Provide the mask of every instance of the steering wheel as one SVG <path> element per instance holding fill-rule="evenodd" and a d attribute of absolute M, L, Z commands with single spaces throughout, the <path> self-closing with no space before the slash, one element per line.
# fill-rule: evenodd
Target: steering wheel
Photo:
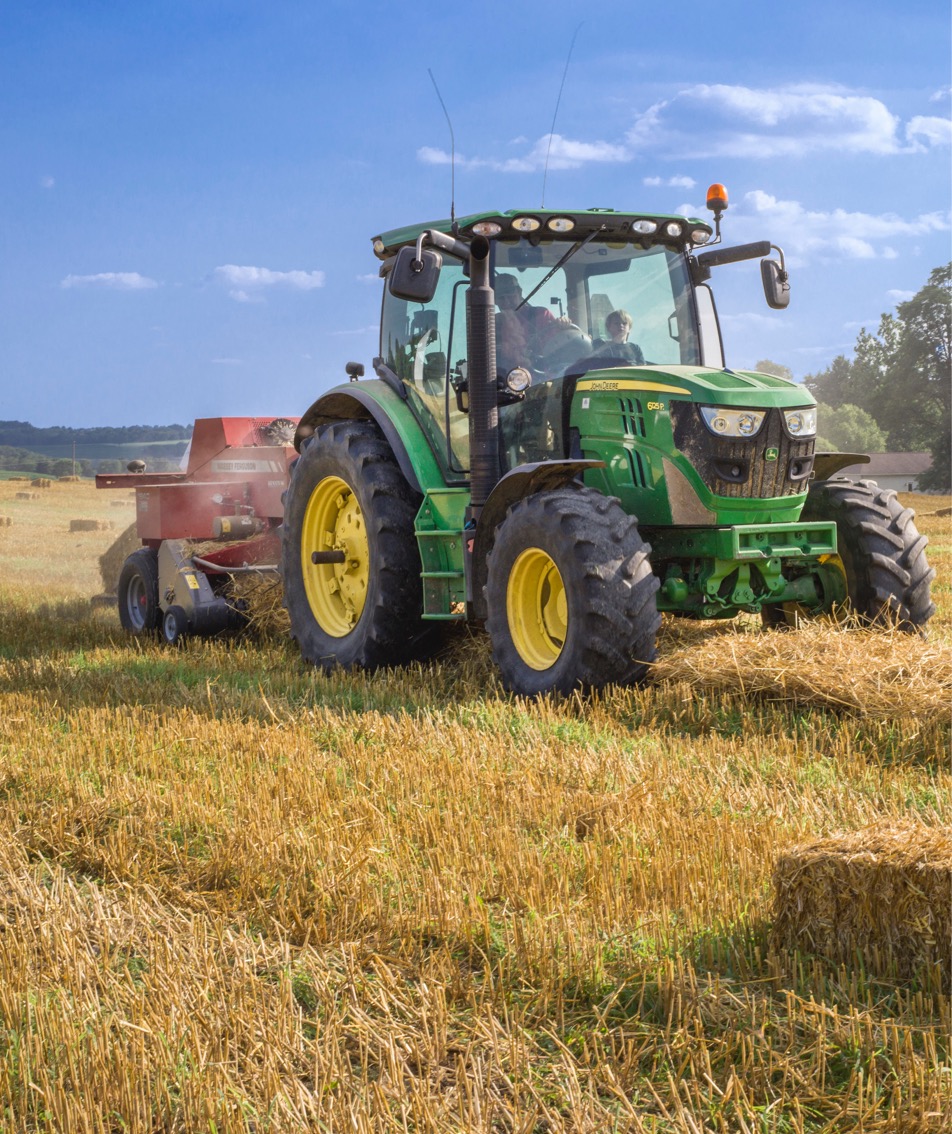
<path fill-rule="evenodd" d="M 566 327 L 553 337 L 552 341 L 537 355 L 536 366 L 553 376 L 561 376 L 567 367 L 579 357 L 590 353 L 592 348 L 592 338 L 583 332 L 577 326 L 572 325 Z"/>

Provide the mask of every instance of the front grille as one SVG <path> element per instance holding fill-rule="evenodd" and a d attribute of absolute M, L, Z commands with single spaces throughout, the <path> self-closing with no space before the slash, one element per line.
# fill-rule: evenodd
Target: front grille
<path fill-rule="evenodd" d="M 775 408 L 768 410 L 760 432 L 753 438 L 720 437 L 712 434 L 703 422 L 697 404 L 672 401 L 671 409 L 675 446 L 686 455 L 712 492 L 722 497 L 763 499 L 803 494 L 812 469 L 815 438 L 796 440 L 787 435 L 781 410 Z M 767 453 L 776 450 L 776 460 L 767 460 Z"/>

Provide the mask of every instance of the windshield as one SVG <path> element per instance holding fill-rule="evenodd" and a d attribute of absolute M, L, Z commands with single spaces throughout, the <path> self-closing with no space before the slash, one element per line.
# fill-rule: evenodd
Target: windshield
<path fill-rule="evenodd" d="M 700 364 L 699 348 L 684 256 L 657 245 L 646 249 L 628 244 L 605 244 L 594 240 L 580 245 L 544 240 L 535 245 L 522 240 L 494 242 L 494 285 L 497 308 L 496 331 L 498 368 L 504 373 L 516 366 L 526 366 L 536 378 L 552 378 L 586 369 L 615 365 Z"/>
<path fill-rule="evenodd" d="M 530 371 L 532 382 L 525 401 L 499 407 L 504 439 L 515 429 L 520 434 L 508 453 L 560 454 L 564 449 L 562 377 L 617 366 L 700 364 L 697 326 L 684 256 L 659 246 L 644 249 L 630 244 L 544 240 L 534 244 L 525 238 L 493 242 L 497 373 L 501 389 L 510 370 L 520 366 Z M 469 421 L 457 394 L 467 381 L 468 355 L 465 294 L 469 283 L 461 262 L 445 257 L 434 297 L 427 304 L 399 299 L 385 290 L 382 316 L 381 357 L 400 380 L 450 483 L 459 483 L 469 474 Z M 524 435 L 537 419 L 541 422 L 530 446 Z"/>

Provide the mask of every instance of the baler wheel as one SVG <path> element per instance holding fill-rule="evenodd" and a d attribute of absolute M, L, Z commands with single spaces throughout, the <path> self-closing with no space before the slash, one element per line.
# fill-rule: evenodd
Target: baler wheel
<path fill-rule="evenodd" d="M 358 666 L 371 669 L 405 662 L 424 651 L 429 631 L 422 622 L 421 564 L 414 533 L 414 521 L 421 499 L 402 475 L 389 446 L 372 422 L 342 421 L 324 425 L 304 443 L 287 491 L 282 536 L 282 566 L 285 605 L 290 615 L 291 631 L 307 661 L 325 668 Z"/>
<path fill-rule="evenodd" d="M 174 605 L 167 609 L 162 620 L 162 636 L 167 643 L 174 646 L 182 644 L 184 639 L 188 632 L 188 617 L 182 606 Z"/>
<path fill-rule="evenodd" d="M 625 513 L 617 500 L 572 482 L 562 488 L 530 496 L 514 503 L 497 529 L 494 545 L 489 557 L 486 589 L 487 621 L 494 657 L 507 690 L 530 697 L 552 691 L 566 693 L 576 688 L 599 688 L 611 683 L 632 684 L 644 679 L 656 654 L 656 639 L 661 620 L 656 603 L 658 584 L 649 561 L 650 547 L 640 536 L 635 518 Z"/>
<path fill-rule="evenodd" d="M 142 547 L 128 556 L 121 570 L 117 587 L 118 612 L 121 626 L 134 635 L 141 636 L 154 635 L 161 623 L 161 612 L 159 606 L 157 552 L 151 547 Z"/>

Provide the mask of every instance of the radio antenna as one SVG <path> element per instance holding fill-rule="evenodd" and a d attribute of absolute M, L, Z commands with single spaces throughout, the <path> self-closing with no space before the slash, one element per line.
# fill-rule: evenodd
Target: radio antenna
<path fill-rule="evenodd" d="M 544 170 L 542 193 L 542 199 L 540 208 L 544 208 L 546 182 L 550 151 L 559 107 L 570 61 L 575 42 L 583 21 L 576 28 L 571 41 L 564 68 L 548 140 Z"/>
<path fill-rule="evenodd" d="M 454 236 L 457 231 L 455 216 L 455 139 L 451 120 L 432 71 L 429 67 L 428 72 L 448 124 L 451 140 L 451 204 L 450 217 Z"/>

